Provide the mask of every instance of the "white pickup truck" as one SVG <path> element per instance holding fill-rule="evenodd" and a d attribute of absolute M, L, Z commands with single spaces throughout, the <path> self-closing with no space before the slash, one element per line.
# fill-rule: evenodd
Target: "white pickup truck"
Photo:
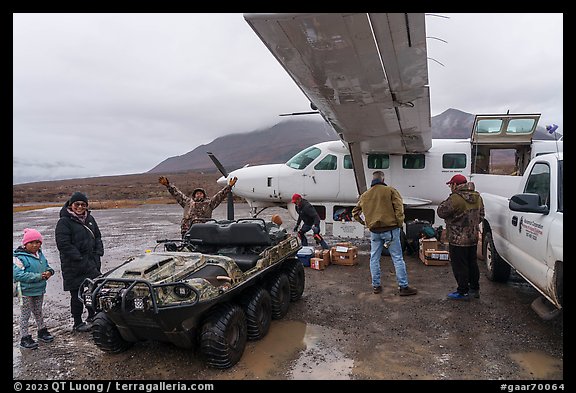
<path fill-rule="evenodd" d="M 484 200 L 486 216 L 482 226 L 482 254 L 486 263 L 487 275 L 491 281 L 506 282 L 509 278 L 512 268 L 543 295 L 530 305 L 542 319 L 552 319 L 561 312 L 563 305 L 563 152 L 537 156 L 532 159 L 525 171 L 517 193 L 509 198 L 486 193 L 481 194 Z"/>

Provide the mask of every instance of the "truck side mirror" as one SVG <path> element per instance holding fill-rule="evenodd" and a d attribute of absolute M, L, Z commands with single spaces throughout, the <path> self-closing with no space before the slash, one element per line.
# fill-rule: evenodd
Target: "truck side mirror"
<path fill-rule="evenodd" d="M 541 204 L 541 199 L 539 194 L 531 193 L 524 193 L 520 194 L 517 194 L 511 197 L 509 201 L 509 209 L 513 211 L 544 214 L 547 215 L 549 212 L 549 206 Z"/>

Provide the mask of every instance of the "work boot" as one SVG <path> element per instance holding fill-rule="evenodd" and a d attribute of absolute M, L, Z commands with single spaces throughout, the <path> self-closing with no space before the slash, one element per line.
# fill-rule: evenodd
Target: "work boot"
<path fill-rule="evenodd" d="M 382 288 L 379 284 L 379 286 L 373 286 L 373 292 L 374 294 L 378 294 L 382 292 Z"/>
<path fill-rule="evenodd" d="M 73 326 L 73 331 L 80 332 L 88 332 L 90 331 L 92 327 L 91 324 L 87 324 L 86 322 L 82 322 Z"/>
<path fill-rule="evenodd" d="M 39 330 L 38 331 L 38 339 L 43 342 L 48 343 L 53 341 L 54 340 L 54 336 L 52 336 L 49 332 L 47 328 L 43 328 Z"/>
<path fill-rule="evenodd" d="M 407 287 L 403 287 L 399 288 L 399 295 L 402 296 L 408 296 L 417 294 L 417 289 L 409 286 L 405 286 Z"/>
<path fill-rule="evenodd" d="M 28 335 L 21 338 L 20 347 L 28 349 L 37 349 L 38 347 L 38 343 L 35 341 L 33 339 L 31 335 Z"/>

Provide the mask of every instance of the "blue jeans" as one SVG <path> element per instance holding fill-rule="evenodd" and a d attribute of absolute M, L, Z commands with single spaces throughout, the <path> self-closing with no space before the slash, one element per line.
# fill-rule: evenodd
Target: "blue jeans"
<path fill-rule="evenodd" d="M 312 226 L 304 223 L 298 232 L 299 237 L 301 241 L 302 246 L 307 246 L 308 242 L 305 234 L 311 229 L 312 229 L 314 234 L 319 234 L 320 230 L 319 227 Z M 328 249 L 330 248 L 327 244 L 323 238 L 320 243 L 323 249 Z"/>
<path fill-rule="evenodd" d="M 396 273 L 396 277 L 399 287 L 403 288 L 408 286 L 408 281 L 405 263 L 403 258 L 402 248 L 400 238 L 401 236 L 400 227 L 389 231 L 378 233 L 371 232 L 370 268 L 372 279 L 372 285 L 376 287 L 381 285 L 381 276 L 380 259 L 384 242 L 391 241 L 388 248 Z"/>

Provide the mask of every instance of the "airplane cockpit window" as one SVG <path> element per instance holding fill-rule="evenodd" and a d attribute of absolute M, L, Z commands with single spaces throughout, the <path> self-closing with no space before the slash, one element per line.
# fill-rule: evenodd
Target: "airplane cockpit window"
<path fill-rule="evenodd" d="M 534 127 L 536 120 L 534 119 L 513 119 L 509 121 L 506 131 L 506 133 L 511 134 L 531 133 Z"/>
<path fill-rule="evenodd" d="M 344 169 L 353 169 L 353 165 L 352 160 L 350 155 L 346 155 L 344 156 L 343 165 Z"/>
<path fill-rule="evenodd" d="M 389 167 L 389 155 L 387 154 L 368 154 L 368 168 L 371 169 L 388 169 Z"/>
<path fill-rule="evenodd" d="M 425 155 L 423 154 L 404 154 L 402 159 L 403 165 L 403 169 L 423 169 L 425 166 Z"/>
<path fill-rule="evenodd" d="M 467 163 L 466 160 L 466 154 L 458 153 L 450 153 L 448 154 L 444 154 L 442 158 L 442 165 L 443 169 L 461 169 L 465 168 Z"/>
<path fill-rule="evenodd" d="M 478 121 L 476 129 L 476 133 L 481 134 L 490 134 L 499 133 L 501 129 L 503 123 L 502 119 L 482 119 Z"/>
<path fill-rule="evenodd" d="M 315 159 L 320 155 L 321 151 L 319 148 L 314 147 L 310 147 L 298 153 L 285 164 L 291 168 L 300 170 L 305 168 Z"/>
<path fill-rule="evenodd" d="M 534 193 L 540 195 L 541 204 L 545 205 L 549 205 L 550 187 L 550 169 L 548 165 L 544 163 L 536 163 L 533 167 L 525 187 L 524 193 Z"/>
<path fill-rule="evenodd" d="M 315 170 L 336 170 L 337 168 L 337 157 L 333 155 L 329 154 L 328 153 L 321 161 L 317 163 L 314 167 Z"/>

